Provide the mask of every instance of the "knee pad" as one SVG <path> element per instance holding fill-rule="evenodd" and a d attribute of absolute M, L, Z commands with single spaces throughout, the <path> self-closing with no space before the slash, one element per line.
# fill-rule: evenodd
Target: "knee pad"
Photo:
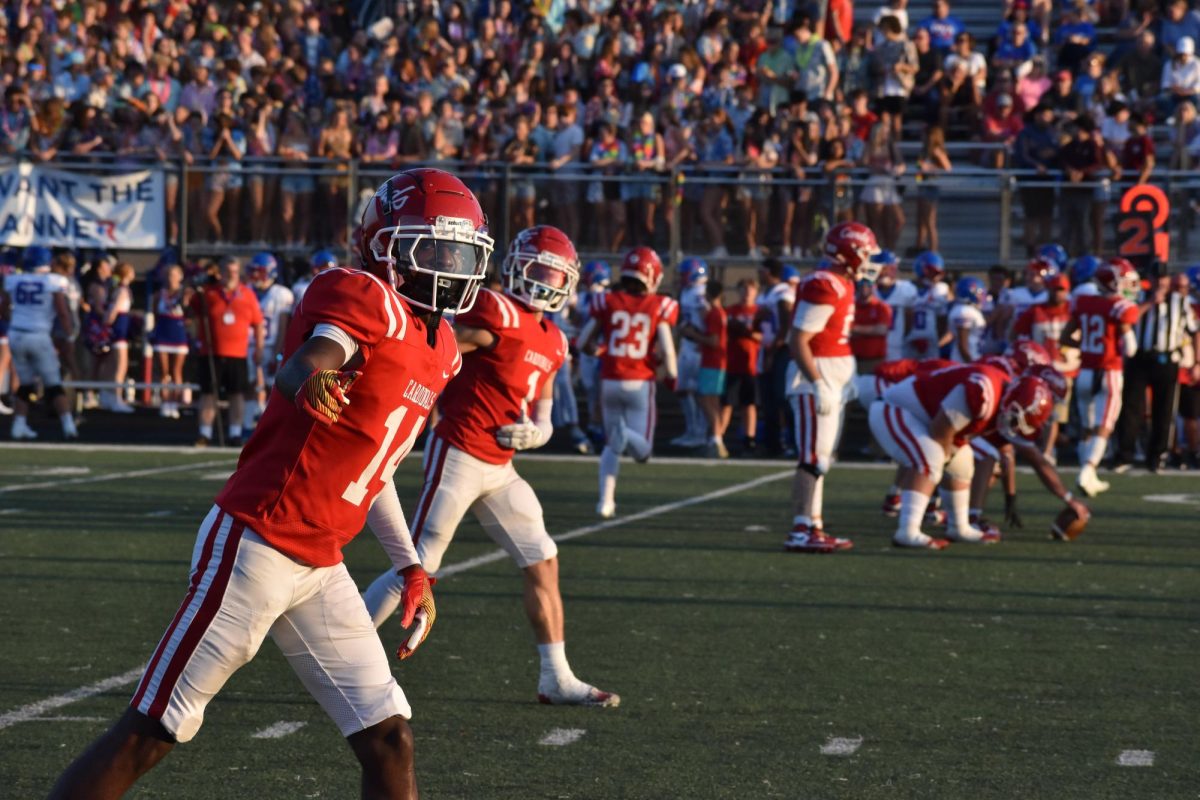
<path fill-rule="evenodd" d="M 38 398 L 34 385 L 24 384 L 14 393 L 22 400 L 31 405 L 35 404 Z"/>
<path fill-rule="evenodd" d="M 52 402 L 65 394 L 65 390 L 61 384 L 47 388 L 46 391 L 45 396 L 48 401 Z"/>
<path fill-rule="evenodd" d="M 972 480 L 974 472 L 974 461 L 973 452 L 970 447 L 964 446 L 957 448 L 944 467 L 944 474 L 949 480 L 968 483 Z"/>

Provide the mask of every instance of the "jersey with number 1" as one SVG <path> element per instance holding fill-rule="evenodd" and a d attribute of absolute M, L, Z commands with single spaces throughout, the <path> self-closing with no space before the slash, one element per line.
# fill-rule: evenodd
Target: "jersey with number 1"
<path fill-rule="evenodd" d="M 65 293 L 68 289 L 68 282 L 65 276 L 47 272 L 36 272 L 7 275 L 4 280 L 4 289 L 8 296 L 11 304 L 11 316 L 10 327 L 12 331 L 20 333 L 50 333 L 56 317 L 56 311 L 53 296 L 57 293 Z"/>
<path fill-rule="evenodd" d="M 655 349 L 658 324 L 665 323 L 673 327 L 679 316 L 679 304 L 666 295 L 649 294 L 635 295 L 619 289 L 594 296 L 591 316 L 595 320 L 600 332 L 600 341 L 604 347 L 601 357 L 601 378 L 612 380 L 654 380 L 656 371 Z"/>
<path fill-rule="evenodd" d="M 247 525 L 278 550 L 306 564 L 324 568 L 342 562 L 341 548 L 362 530 L 371 504 L 411 449 L 444 387 L 463 363 L 449 323 L 440 321 L 433 346 L 429 345 L 427 328 L 398 293 L 379 279 L 363 271 L 332 268 L 317 276 L 302 300 L 287 334 L 283 352 L 285 360 L 322 324 L 335 326 L 357 342 L 358 354 L 349 362 L 362 373 L 347 395 L 350 400 L 337 423 L 325 426 L 297 408 L 293 400 L 274 388 L 259 424 L 240 456 L 237 468 L 215 501 L 227 513 Z"/>
<path fill-rule="evenodd" d="M 1123 324 L 1133 325 L 1137 322 L 1139 311 L 1136 305 L 1120 296 L 1110 295 L 1083 295 L 1075 298 L 1072 302 L 1071 318 L 1079 324 L 1081 363 L 1082 369 L 1122 370 L 1123 361 L 1119 345 L 1121 335 L 1118 328 Z"/>
<path fill-rule="evenodd" d="M 524 414 L 532 415 L 535 402 L 541 395 L 547 381 L 567 360 L 567 340 L 559 328 L 547 318 L 538 319 L 536 314 L 514 299 L 495 291 L 482 289 L 472 310 L 456 317 L 455 326 L 481 329 L 490 332 L 496 340 L 491 348 L 471 350 L 464 356 L 461 376 L 449 384 L 439 403 L 441 417 L 436 429 L 438 437 L 475 458 L 494 464 L 508 464 L 515 450 L 501 447 L 495 437 L 497 428 L 520 421 Z"/>

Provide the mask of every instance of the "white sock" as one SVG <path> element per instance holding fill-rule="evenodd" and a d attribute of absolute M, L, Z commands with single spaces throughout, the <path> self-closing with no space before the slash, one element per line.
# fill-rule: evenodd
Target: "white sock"
<path fill-rule="evenodd" d="M 575 677 L 570 667 L 565 654 L 565 642 L 559 642 L 538 645 L 538 649 L 541 663 L 540 668 L 540 680 L 552 680 L 560 685 L 569 681 L 573 681 Z"/>
<path fill-rule="evenodd" d="M 200 435 L 204 438 L 212 440 L 213 436 L 213 426 L 210 424 L 200 424 L 199 429 Z"/>
<path fill-rule="evenodd" d="M 968 531 L 970 527 L 969 516 L 969 489 L 953 490 L 941 489 L 940 494 L 943 499 L 944 505 L 948 513 L 948 533 L 955 534 Z"/>
<path fill-rule="evenodd" d="M 619 467 L 619 457 L 607 446 L 603 449 L 600 460 L 599 481 L 599 489 L 600 499 L 603 504 L 614 504 L 615 489 Z"/>
<path fill-rule="evenodd" d="M 899 525 L 897 536 L 909 539 L 915 538 L 920 532 L 920 526 L 930 501 L 930 496 L 913 490 L 901 491 L 902 506 L 899 518 Z"/>
<path fill-rule="evenodd" d="M 626 452 L 637 460 L 644 460 L 649 457 L 652 447 L 649 441 L 642 435 L 634 432 L 627 427 L 625 435 L 626 439 Z"/>
<path fill-rule="evenodd" d="M 228 427 L 228 434 L 231 439 L 236 439 L 242 437 L 242 426 L 239 424 L 230 424 Z"/>
<path fill-rule="evenodd" d="M 1095 468 L 1102 460 L 1107 444 L 1107 439 L 1096 435 L 1093 435 L 1086 440 L 1082 446 L 1080 456 L 1081 464 Z"/>
<path fill-rule="evenodd" d="M 363 599 L 374 625 L 377 629 L 398 610 L 403 600 L 403 578 L 393 570 L 388 570 L 373 581 L 363 594 Z"/>

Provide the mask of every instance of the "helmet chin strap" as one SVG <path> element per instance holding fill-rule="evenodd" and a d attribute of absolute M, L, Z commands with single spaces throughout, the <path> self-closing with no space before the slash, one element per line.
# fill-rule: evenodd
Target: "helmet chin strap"
<path fill-rule="evenodd" d="M 431 348 L 436 345 L 437 334 L 444 311 L 444 309 L 438 308 L 430 312 L 427 324 L 427 342 Z"/>

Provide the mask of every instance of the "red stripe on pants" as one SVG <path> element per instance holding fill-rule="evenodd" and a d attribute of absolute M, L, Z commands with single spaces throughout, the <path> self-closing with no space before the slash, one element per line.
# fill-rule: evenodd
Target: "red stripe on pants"
<path fill-rule="evenodd" d="M 425 487 L 420 500 L 419 506 L 411 527 L 412 540 L 414 545 L 418 542 L 423 531 L 424 524 L 439 486 L 447 455 L 450 446 L 443 440 L 430 436 L 429 447 L 435 444 L 439 448 L 435 456 L 430 458 L 425 478 Z"/>

